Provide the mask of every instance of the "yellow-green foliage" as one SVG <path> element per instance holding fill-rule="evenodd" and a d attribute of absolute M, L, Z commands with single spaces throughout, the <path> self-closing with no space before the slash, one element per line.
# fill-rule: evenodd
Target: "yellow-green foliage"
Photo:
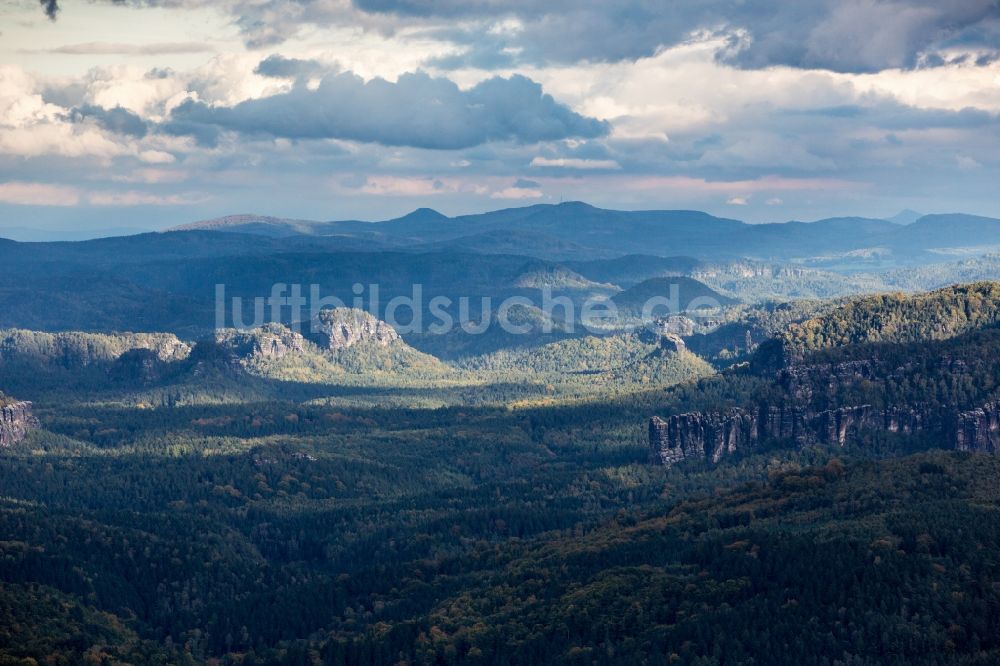
<path fill-rule="evenodd" d="M 923 294 L 907 295 L 898 293 L 872 296 L 853 300 L 825 315 L 792 325 L 782 337 L 786 352 L 794 358 L 812 350 L 870 342 L 911 342 L 947 339 L 975 329 L 996 325 L 1000 320 L 1000 282 L 981 282 L 968 285 L 954 286 Z"/>

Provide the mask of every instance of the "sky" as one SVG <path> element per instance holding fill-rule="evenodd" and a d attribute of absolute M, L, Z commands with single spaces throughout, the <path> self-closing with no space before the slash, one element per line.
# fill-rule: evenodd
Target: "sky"
<path fill-rule="evenodd" d="M 305 219 L 388 219 L 425 206 L 452 215 L 570 199 L 618 209 L 695 209 L 756 223 L 846 215 L 886 217 L 908 208 L 923 212 L 966 212 L 1000 217 L 1000 0 L 617 0 L 214 0 L 0 0 L 0 236 L 42 230 L 70 237 L 120 230 L 151 230 L 227 214 L 255 213 Z"/>

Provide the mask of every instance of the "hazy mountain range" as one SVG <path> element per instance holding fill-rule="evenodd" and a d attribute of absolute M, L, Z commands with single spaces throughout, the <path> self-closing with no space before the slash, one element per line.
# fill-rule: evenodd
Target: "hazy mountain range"
<path fill-rule="evenodd" d="M 553 205 L 538 205 L 453 217 L 423 207 L 397 219 L 378 222 L 348 221 L 315 222 L 253 215 L 236 215 L 174 227 L 175 231 L 208 230 L 282 238 L 308 236 L 340 239 L 345 244 L 365 243 L 370 249 L 457 249 L 486 253 L 514 252 L 552 259 L 608 258 L 631 253 L 671 256 L 684 255 L 702 259 L 725 259 L 744 258 L 771 261 L 786 261 L 833 268 L 904 265 L 932 262 L 946 256 L 968 256 L 1000 249 L 1000 220 L 963 214 L 924 215 L 906 210 L 890 219 L 839 217 L 810 222 L 750 224 L 693 210 L 619 211 L 596 208 L 578 201 Z"/>
<path fill-rule="evenodd" d="M 451 219 L 426 208 L 386 222 L 316 222 L 238 215 L 189 225 L 173 231 L 72 242 L 26 243 L 0 239 L 0 326 L 48 330 L 140 330 L 197 334 L 213 328 L 216 284 L 226 284 L 227 296 L 250 298 L 268 295 L 274 283 L 320 285 L 323 295 L 353 301 L 352 284 L 379 284 L 383 304 L 395 296 L 410 296 L 414 284 L 421 284 L 429 298 L 436 295 L 459 298 L 526 296 L 535 300 L 545 287 L 580 301 L 595 294 L 606 299 L 656 278 L 683 276 L 702 283 L 691 294 L 703 288 L 746 302 L 794 298 L 824 298 L 897 289 L 916 290 L 997 276 L 1000 259 L 989 251 L 1000 246 L 1000 220 L 956 214 L 920 216 L 909 224 L 866 218 L 834 218 L 811 223 L 752 225 L 691 211 L 627 212 L 603 210 L 580 203 L 523 207 Z M 652 282 L 631 293 L 649 294 L 664 284 Z"/>

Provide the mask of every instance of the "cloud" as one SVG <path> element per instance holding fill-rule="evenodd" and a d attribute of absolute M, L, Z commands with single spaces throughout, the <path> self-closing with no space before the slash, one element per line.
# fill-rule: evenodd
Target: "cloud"
<path fill-rule="evenodd" d="M 59 9 L 57 0 L 39 0 L 44 12 L 49 19 L 55 21 Z"/>
<path fill-rule="evenodd" d="M 522 178 L 518 178 L 511 186 L 492 192 L 489 196 L 494 199 L 509 199 L 513 200 L 534 199 L 543 197 L 544 195 L 541 189 L 541 184 L 535 181 Z"/>
<path fill-rule="evenodd" d="M 179 171 L 165 170 L 161 168 L 143 168 L 131 170 L 124 174 L 112 176 L 110 179 L 116 182 L 127 183 L 157 184 L 182 182 L 188 178 L 188 174 L 183 171 Z"/>
<path fill-rule="evenodd" d="M 509 0 L 313 0 L 290 3 L 285 0 L 221 0 L 213 5 L 230 16 L 251 49 L 280 43 L 300 33 L 304 26 L 335 27 L 350 25 L 387 35 L 420 28 L 459 47 L 450 54 L 436 57 L 431 64 L 442 68 L 475 67 L 493 69 L 523 64 L 627 61 L 649 56 L 707 33 L 725 35 L 730 46 L 719 53 L 719 58 L 745 68 L 765 68 L 777 65 L 848 72 L 874 72 L 888 69 L 938 65 L 962 56 L 952 53 L 957 50 L 986 61 L 997 56 L 1000 39 L 1000 6 L 993 0 L 778 0 L 677 0 L 668 3 L 645 0 L 551 0 L 545 3 Z M 200 4 L 173 0 L 111 0 L 125 5 L 195 8 Z M 45 13 L 54 18 L 59 7 L 55 0 L 41 0 Z"/>
<path fill-rule="evenodd" d="M 733 196 L 726 201 L 727 205 L 738 206 L 746 206 L 749 202 L 748 198 L 740 196 Z"/>
<path fill-rule="evenodd" d="M 113 43 L 106 42 L 89 42 L 67 45 L 45 50 L 44 53 L 72 55 L 136 55 L 140 56 L 186 54 L 206 53 L 215 51 L 214 47 L 209 44 L 198 42 L 170 42 L 143 44 Z"/>
<path fill-rule="evenodd" d="M 108 40 L 62 48 L 76 56 L 34 58 L 33 70 L 0 65 L 0 182 L 52 182 L 75 187 L 84 205 L 92 188 L 106 198 L 118 188 L 155 191 L 161 197 L 209 182 L 215 207 L 269 207 L 280 195 L 296 216 L 378 216 L 426 195 L 438 206 L 457 212 L 493 207 L 506 198 L 579 198 L 612 207 L 689 207 L 740 215 L 813 217 L 907 207 L 964 209 L 996 215 L 993 177 L 1000 166 L 1000 64 L 992 18 L 977 19 L 980 3 L 860 0 L 773 3 L 769 0 L 678 0 L 672 3 L 635 2 L 478 0 L 353 6 L 349 0 L 220 0 L 211 7 L 191 0 L 140 0 L 170 8 L 153 16 L 138 9 L 122 13 L 116 38 L 82 31 L 65 40 Z M 181 27 L 202 20 L 219 38 L 203 40 L 221 51 L 201 59 L 164 55 L 151 70 L 144 39 L 179 45 L 192 37 Z M 36 20 L 11 22 L 19 43 L 49 48 L 53 29 L 33 2 L 20 8 Z M 295 37 L 280 48 L 252 52 L 231 41 L 236 30 L 248 41 Z M 530 76 L 519 83 L 500 78 L 495 90 L 485 84 L 496 70 Z M 62 35 L 88 5 L 64 5 Z M 158 36 L 141 28 L 162 16 L 169 18 Z M 749 202 L 738 210 L 725 205 L 731 196 Z M 941 30 L 933 28 L 944 13 L 955 19 Z M 359 174 L 353 187 L 337 185 L 351 174 Z M 150 203 L 150 220 L 165 210 Z"/>
<path fill-rule="evenodd" d="M 542 191 L 538 189 L 530 189 L 513 187 L 509 187 L 498 191 L 492 192 L 489 198 L 496 199 L 521 200 L 542 198 L 544 195 Z"/>
<path fill-rule="evenodd" d="M 416 177 L 373 176 L 366 178 L 359 190 L 367 194 L 382 196 L 418 196 L 439 195 L 457 192 L 461 189 L 460 182 L 448 179 L 443 180 L 431 177 Z"/>
<path fill-rule="evenodd" d="M 65 207 L 78 205 L 80 198 L 79 191 L 71 187 L 41 183 L 25 182 L 8 182 L 0 184 L 0 202 L 18 205 L 49 206 L 61 206 Z"/>
<path fill-rule="evenodd" d="M 139 152 L 137 156 L 142 163 L 149 164 L 161 165 L 166 164 L 171 164 L 176 161 L 176 159 L 173 154 L 159 150 L 146 150 Z"/>
<path fill-rule="evenodd" d="M 761 192 L 795 192 L 826 191 L 832 192 L 855 191 L 865 188 L 865 183 L 835 178 L 797 178 L 768 175 L 759 178 L 740 180 L 710 180 L 685 176 L 647 176 L 631 177 L 622 175 L 612 184 L 618 188 L 636 190 L 685 191 L 700 194 L 726 193 L 736 192 L 743 193 L 734 196 L 749 199 L 749 194 Z"/>
<path fill-rule="evenodd" d="M 148 129 L 147 123 L 135 113 L 119 106 L 111 109 L 105 109 L 99 106 L 89 104 L 76 107 L 69 112 L 68 119 L 72 122 L 83 122 L 87 120 L 93 120 L 100 128 L 119 134 L 140 138 L 144 137 L 147 133 Z"/>
<path fill-rule="evenodd" d="M 620 61 L 652 55 L 659 49 L 683 43 L 694 34 L 709 32 L 728 35 L 730 46 L 718 56 L 741 67 L 758 68 L 781 65 L 849 72 L 866 72 L 919 65 L 922 57 L 947 48 L 981 49 L 996 54 L 1000 27 L 1000 7 L 992 0 L 818 0 L 807 2 L 768 0 L 735 3 L 728 0 L 682 0 L 665 4 L 634 0 L 608 3 L 597 0 L 555 0 L 545 3 L 530 3 L 517 0 L 355 0 L 355 5 L 368 13 L 427 20 L 480 19 L 484 33 L 466 42 L 479 60 L 483 59 L 475 45 L 497 41 L 497 49 L 516 47 L 528 62 Z M 519 18 L 523 27 L 501 39 L 488 34 L 488 26 L 509 17 Z"/>
<path fill-rule="evenodd" d="M 959 168 L 964 170 L 981 168 L 982 164 L 975 159 L 966 155 L 957 155 L 955 159 Z"/>
<path fill-rule="evenodd" d="M 88 195 L 88 202 L 95 206 L 121 206 L 125 207 L 138 206 L 165 206 L 192 205 L 205 201 L 207 197 L 181 194 L 175 194 L 161 195 L 137 191 L 126 191 L 122 192 L 95 192 Z"/>
<path fill-rule="evenodd" d="M 540 85 L 523 76 L 490 78 L 465 91 L 452 81 L 420 73 L 404 74 L 395 83 L 377 78 L 367 82 L 350 72 L 326 75 L 315 90 L 299 85 L 286 93 L 245 101 L 231 107 L 211 106 L 191 99 L 175 107 L 165 128 L 171 134 L 191 134 L 211 145 L 220 129 L 248 135 L 294 139 L 338 139 L 386 145 L 436 149 L 460 149 L 495 141 L 530 143 L 576 137 L 600 137 L 609 131 L 605 122 L 576 113 L 543 92 Z"/>
<path fill-rule="evenodd" d="M 0 203 L 31 206 L 66 207 L 74 207 L 84 203 L 96 206 L 116 207 L 192 205 L 206 201 L 206 197 L 202 195 L 182 194 L 158 194 L 133 190 L 121 191 L 100 191 L 85 193 L 77 187 L 34 182 L 13 181 L 0 184 Z"/>
<path fill-rule="evenodd" d="M 263 76 L 277 78 L 296 78 L 318 74 L 328 69 L 321 63 L 315 60 L 291 58 L 287 58 L 279 54 L 273 54 L 261 61 L 254 69 L 254 73 Z"/>
<path fill-rule="evenodd" d="M 606 159 L 560 158 L 549 158 L 537 156 L 531 160 L 530 167 L 564 168 L 569 169 L 594 170 L 617 170 L 621 169 L 621 165 L 614 160 Z"/>

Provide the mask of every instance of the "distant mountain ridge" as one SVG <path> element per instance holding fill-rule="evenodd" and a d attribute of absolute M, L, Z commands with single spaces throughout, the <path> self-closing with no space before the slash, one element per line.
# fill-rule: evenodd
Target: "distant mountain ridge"
<path fill-rule="evenodd" d="M 315 222 L 257 215 L 236 215 L 174 227 L 173 231 L 212 230 L 281 238 L 297 237 L 336 237 L 343 242 L 368 243 L 372 249 L 403 248 L 421 250 L 455 249 L 487 253 L 523 253 L 548 259 L 565 260 L 611 259 L 626 254 L 685 255 L 700 259 L 722 260 L 743 258 L 770 261 L 792 261 L 820 267 L 837 267 L 874 262 L 885 267 L 929 262 L 942 255 L 968 256 L 996 250 L 1000 245 L 1000 219 L 962 214 L 921 215 L 907 210 L 892 218 L 837 217 L 808 222 L 750 224 L 693 210 L 620 211 L 598 208 L 579 201 L 557 204 L 543 204 L 451 217 L 425 207 L 398 218 L 377 222 L 351 220 Z"/>

